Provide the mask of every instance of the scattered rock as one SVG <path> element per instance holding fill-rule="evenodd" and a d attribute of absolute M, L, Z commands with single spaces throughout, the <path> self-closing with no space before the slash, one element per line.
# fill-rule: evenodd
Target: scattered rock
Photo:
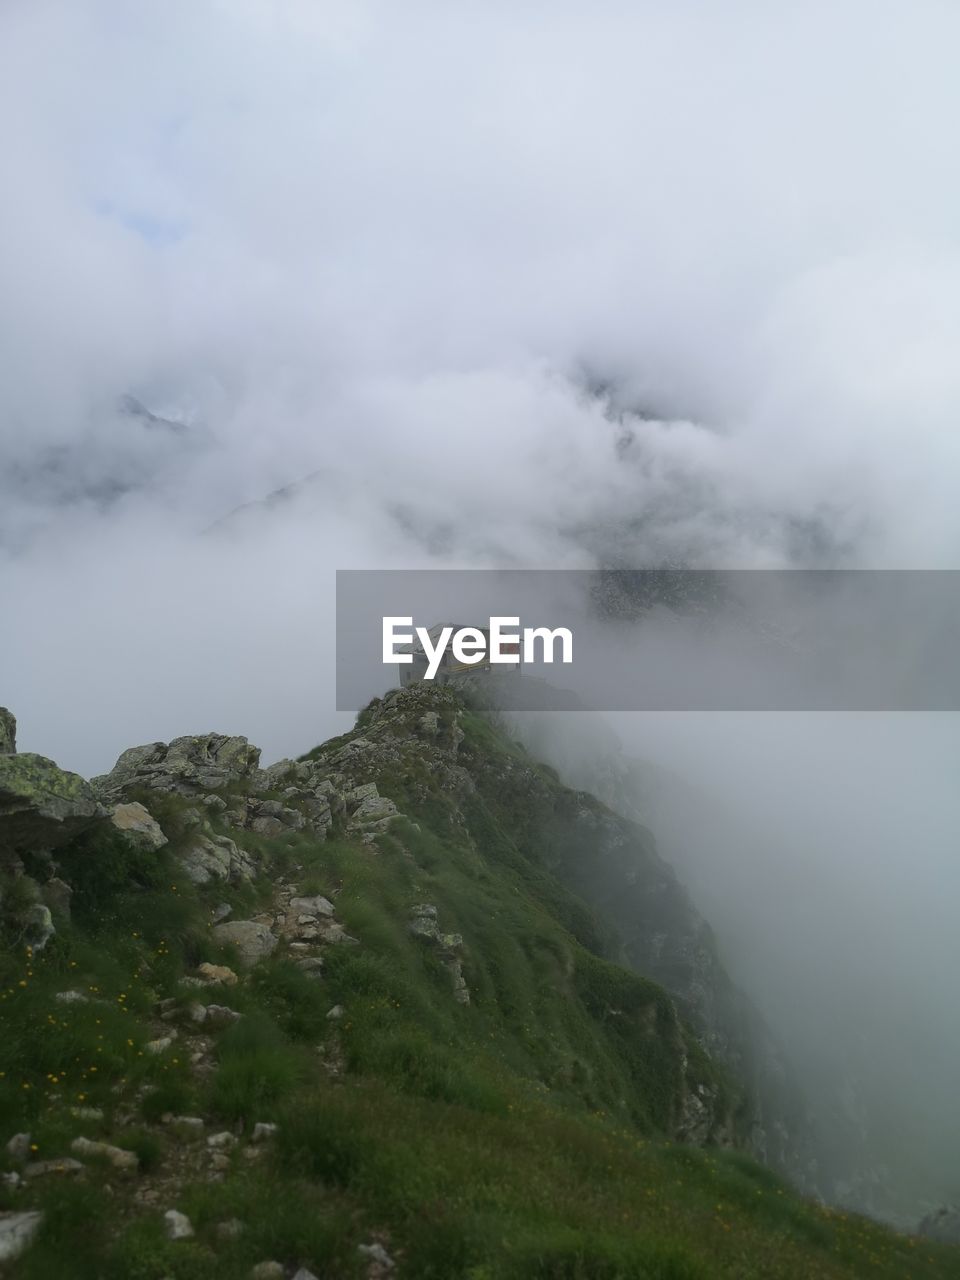
<path fill-rule="evenodd" d="M 341 1020 L 345 1012 L 343 1005 L 337 1004 L 329 1010 L 326 1016 L 327 1020 L 332 1021 L 337 1021 Z"/>
<path fill-rule="evenodd" d="M 243 1234 L 245 1230 L 244 1224 L 240 1219 L 232 1218 L 217 1224 L 216 1229 L 216 1233 L 219 1239 L 226 1241 L 234 1241 L 240 1238 Z"/>
<path fill-rule="evenodd" d="M 51 1174 L 78 1174 L 82 1172 L 85 1166 L 79 1161 L 70 1157 L 59 1157 L 61 1158 L 32 1162 L 27 1165 L 24 1171 L 24 1176 L 29 1179 L 41 1177 Z"/>
<path fill-rule="evenodd" d="M 174 1042 L 174 1035 L 170 1035 L 147 1042 L 144 1046 L 145 1052 L 155 1055 L 162 1053 L 168 1049 Z"/>
<path fill-rule="evenodd" d="M 180 861 L 188 878 L 199 887 L 215 881 L 238 884 L 250 881 L 256 872 L 251 858 L 227 836 L 213 835 L 202 835 L 180 855 Z"/>
<path fill-rule="evenodd" d="M 311 1271 L 305 1268 L 301 1267 L 293 1276 L 292 1280 L 318 1280 L 318 1277 Z"/>
<path fill-rule="evenodd" d="M 234 1147 L 238 1141 L 236 1137 L 231 1131 L 222 1131 L 207 1138 L 207 1147 L 213 1149 L 229 1149 Z"/>
<path fill-rule="evenodd" d="M 139 1158 L 135 1152 L 121 1148 L 99 1141 L 91 1141 L 84 1137 L 77 1137 L 71 1144 L 71 1149 L 76 1155 L 106 1159 L 113 1167 L 121 1171 L 130 1172 L 136 1171 L 139 1166 Z"/>
<path fill-rule="evenodd" d="M 173 1116 L 169 1122 L 170 1128 L 180 1137 L 191 1139 L 200 1138 L 205 1128 L 204 1118 L 191 1116 Z"/>
<path fill-rule="evenodd" d="M 6 1142 L 5 1150 L 12 1159 L 22 1161 L 28 1159 L 30 1152 L 31 1134 L 27 1132 L 22 1132 L 14 1135 Z"/>
<path fill-rule="evenodd" d="M 392 1271 L 395 1265 L 393 1259 L 381 1244 L 375 1242 L 371 1244 L 358 1246 L 358 1252 L 363 1256 L 382 1269 L 380 1273 Z"/>
<path fill-rule="evenodd" d="M 43 1219 L 43 1213 L 38 1211 L 0 1213 L 0 1263 L 14 1260 L 25 1250 L 32 1240 Z"/>
<path fill-rule="evenodd" d="M 329 1037 L 327 1042 L 316 1046 L 320 1066 L 333 1081 L 342 1077 L 346 1068 L 346 1058 L 341 1037 L 337 1031 Z"/>
<path fill-rule="evenodd" d="M 309 897 L 293 897 L 290 901 L 291 910 L 313 917 L 332 917 L 335 913 L 335 907 L 327 898 L 320 895 Z"/>
<path fill-rule="evenodd" d="M 115 828 L 122 833 L 128 843 L 135 849 L 142 852 L 156 851 L 168 843 L 167 838 L 156 821 L 142 804 L 135 802 L 117 804 L 112 811 L 110 819 Z"/>
<path fill-rule="evenodd" d="M 85 993 L 73 989 L 55 993 L 54 998 L 57 1002 L 64 1004 L 84 1004 L 90 1002 L 89 998 Z"/>
<path fill-rule="evenodd" d="M 231 945 L 236 948 L 244 965 L 250 967 L 273 952 L 278 942 L 276 935 L 264 924 L 249 920 L 222 923 L 215 926 L 212 933 L 218 943 Z"/>
<path fill-rule="evenodd" d="M 241 1019 L 242 1014 L 228 1007 L 216 1004 L 210 1004 L 206 1006 L 204 1024 L 212 1029 L 220 1029 L 232 1025 Z"/>
<path fill-rule="evenodd" d="M 175 1209 L 165 1211 L 164 1217 L 165 1231 L 169 1240 L 177 1240 L 188 1239 L 194 1237 L 194 1229 L 188 1217 Z"/>
<path fill-rule="evenodd" d="M 8 1189 L 13 1190 L 17 1189 L 21 1184 L 22 1179 L 19 1173 L 15 1171 L 9 1171 L 0 1174 L 0 1184 Z"/>
<path fill-rule="evenodd" d="M 262 1122 L 257 1122 L 254 1126 L 251 1139 L 252 1143 L 260 1143 L 271 1141 L 276 1135 L 278 1131 L 278 1127 L 276 1123 Z"/>
<path fill-rule="evenodd" d="M 336 944 L 359 945 L 359 940 L 346 932 L 342 925 L 338 922 L 325 918 L 317 921 L 316 926 L 310 931 L 316 935 L 315 940 L 325 944 Z M 300 936 L 303 936 L 302 930 Z"/>
<path fill-rule="evenodd" d="M 47 906 L 41 903 L 35 903 L 26 910 L 21 918 L 22 928 L 22 939 L 37 953 L 42 952 L 49 941 L 56 933 L 51 911 Z"/>
<path fill-rule="evenodd" d="M 100 1108 L 80 1106 L 70 1108 L 71 1115 L 75 1118 L 88 1121 L 102 1121 L 104 1117 L 104 1112 Z"/>
<path fill-rule="evenodd" d="M 213 985 L 234 986 L 239 980 L 238 976 L 230 967 L 218 965 L 207 962 L 203 962 L 198 966 L 197 973 L 203 980 Z"/>
<path fill-rule="evenodd" d="M 251 1280 L 283 1280 L 285 1273 L 283 1265 L 277 1261 L 269 1260 L 260 1263 L 254 1266 L 250 1273 Z"/>

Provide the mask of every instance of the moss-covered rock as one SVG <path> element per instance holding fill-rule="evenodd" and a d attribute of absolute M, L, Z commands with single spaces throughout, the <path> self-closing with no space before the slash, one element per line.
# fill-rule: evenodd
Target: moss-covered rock
<path fill-rule="evenodd" d="M 61 769 L 50 759 L 31 753 L 0 755 L 0 849 L 37 851 L 51 849 L 71 840 L 102 816 L 103 812 L 89 784 L 78 775 Z"/>
<path fill-rule="evenodd" d="M 111 772 L 92 779 L 92 785 L 101 796 L 113 800 L 122 797 L 131 789 L 145 788 L 191 795 L 221 788 L 234 783 L 250 781 L 258 770 L 260 751 L 244 737 L 212 734 L 180 737 L 167 744 L 158 742 L 132 748 L 123 752 Z"/>
<path fill-rule="evenodd" d="M 0 707 L 0 755 L 16 753 L 16 720 L 12 713 L 5 707 Z"/>

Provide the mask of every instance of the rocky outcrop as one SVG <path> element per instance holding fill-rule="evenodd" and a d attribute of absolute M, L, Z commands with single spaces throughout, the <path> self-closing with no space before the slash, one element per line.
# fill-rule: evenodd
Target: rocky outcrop
<path fill-rule="evenodd" d="M 315 773 L 344 798 L 346 827 L 369 844 L 390 833 L 403 842 L 403 827 L 394 828 L 396 819 L 417 817 L 421 804 L 440 819 L 431 829 L 442 835 L 443 812 L 450 833 L 475 842 L 479 856 L 487 856 L 490 823 L 506 833 L 531 866 L 539 866 L 597 912 L 592 918 L 584 914 L 581 942 L 663 986 L 675 999 L 677 1036 L 672 1052 L 686 1063 L 681 1025 L 693 1028 L 701 1047 L 736 1073 L 748 1053 L 739 996 L 722 967 L 710 931 L 644 828 L 618 815 L 591 796 L 569 788 L 494 729 L 476 740 L 464 734 L 464 702 L 459 691 L 423 684 L 389 692 L 362 711 L 355 736 L 320 747 L 310 757 Z M 693 1142 L 734 1140 L 724 1099 L 692 1074 L 679 1091 L 674 1124 L 676 1135 Z M 414 907 L 408 928 L 432 948 L 448 970 L 457 1000 L 470 1000 L 461 961 L 462 938 L 440 932 L 435 907 L 428 903 Z"/>
<path fill-rule="evenodd" d="M 105 799 L 115 800 L 133 788 L 144 788 L 195 796 L 233 783 L 250 781 L 258 769 L 260 750 L 250 745 L 245 737 L 209 734 L 177 738 L 168 744 L 157 742 L 129 749 L 121 754 L 113 770 L 92 780 L 92 787 Z"/>
<path fill-rule="evenodd" d="M 358 940 L 350 935 L 336 918 L 334 905 L 328 898 L 319 894 L 300 896 L 291 885 L 280 885 L 277 895 L 274 928 L 288 943 L 289 951 L 295 962 L 308 973 L 318 974 L 322 968 L 322 951 L 324 947 L 343 944 L 356 945 Z"/>
<path fill-rule="evenodd" d="M 125 750 L 110 773 L 93 779 L 91 785 L 105 801 L 115 802 L 145 789 L 199 798 L 208 811 L 218 815 L 229 825 L 267 839 L 292 831 L 307 831 L 323 839 L 334 822 L 334 812 L 343 810 L 343 799 L 319 777 L 314 763 L 282 760 L 262 771 L 258 766 L 260 751 L 243 737 L 212 734 L 199 737 L 181 737 L 168 744 L 158 742 Z M 233 870 L 225 877 L 206 859 L 190 859 L 199 869 L 196 883 L 206 883 L 202 868 L 206 860 L 209 878 L 237 879 Z M 227 797 L 215 793 L 229 787 Z"/>
<path fill-rule="evenodd" d="M 0 754 L 0 850 L 21 850 L 40 851 L 53 849 L 71 840 L 88 828 L 104 813 L 90 785 L 78 775 L 62 770 L 52 760 L 30 753 L 17 754 Z"/>
<path fill-rule="evenodd" d="M 391 820 L 400 813 L 395 802 L 380 795 L 375 782 L 368 782 L 349 791 L 344 798 L 350 818 L 348 824 L 351 829 L 358 830 L 368 834 L 374 834 L 386 830 Z"/>
<path fill-rule="evenodd" d="M 470 993 L 463 973 L 460 955 L 463 949 L 463 939 L 460 934 L 440 932 L 437 907 L 432 904 L 419 904 L 412 908 L 409 929 L 412 934 L 434 947 L 440 959 L 450 976 L 455 999 L 462 1004 L 470 1004 Z"/>
<path fill-rule="evenodd" d="M 16 753 L 16 720 L 12 713 L 5 707 L 0 707 L 0 755 Z"/>
<path fill-rule="evenodd" d="M 194 884 L 205 885 L 215 881 L 237 884 L 250 881 L 256 872 L 251 858 L 229 838 L 225 836 L 211 834 L 198 836 L 194 842 L 178 856 L 188 877 Z"/>

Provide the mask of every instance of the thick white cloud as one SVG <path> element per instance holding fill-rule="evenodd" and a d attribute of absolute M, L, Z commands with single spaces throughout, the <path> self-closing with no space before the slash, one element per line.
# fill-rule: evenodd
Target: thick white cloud
<path fill-rule="evenodd" d="M 211 728 L 248 733 L 271 758 L 305 748 L 343 723 L 332 710 L 332 569 L 365 565 L 482 564 L 584 565 L 603 551 L 637 564 L 680 555 L 706 565 L 956 566 L 960 544 L 957 419 L 960 414 L 960 172 L 954 162 L 960 10 L 935 0 L 764 5 L 757 1 L 442 3 L 438 0 L 178 0 L 136 7 L 119 0 L 7 0 L 0 11 L 0 124 L 6 193 L 0 207 L 0 698 L 21 716 L 23 744 L 90 774 L 131 743 Z M 145 429 L 114 411 L 123 392 L 192 427 L 187 438 Z M 293 483 L 289 497 L 199 533 L 238 507 Z M 944 872 L 940 852 L 917 871 L 921 894 Z M 694 777 L 707 771 L 695 739 L 683 756 Z M 916 984 L 940 973 L 941 945 Z M 924 840 L 942 851 L 946 818 Z M 850 876 L 867 860 L 848 843 Z M 747 776 L 728 790 L 746 804 Z"/>

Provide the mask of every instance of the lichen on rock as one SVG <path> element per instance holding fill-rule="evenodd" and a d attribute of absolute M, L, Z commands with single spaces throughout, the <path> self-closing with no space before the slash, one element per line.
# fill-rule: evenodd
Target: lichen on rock
<path fill-rule="evenodd" d="M 60 769 L 51 759 L 31 753 L 0 754 L 0 850 L 49 850 L 68 842 L 92 825 L 104 813 L 91 786 L 79 775 Z"/>
<path fill-rule="evenodd" d="M 0 707 L 0 755 L 16 753 L 16 720 L 13 714 L 5 707 Z"/>

